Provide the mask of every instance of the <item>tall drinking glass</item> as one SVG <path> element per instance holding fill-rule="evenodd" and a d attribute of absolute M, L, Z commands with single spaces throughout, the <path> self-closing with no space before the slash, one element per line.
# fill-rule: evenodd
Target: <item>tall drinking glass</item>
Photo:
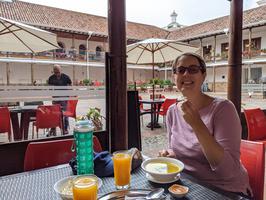
<path fill-rule="evenodd" d="M 95 177 L 96 176 L 84 175 L 80 175 L 82 176 L 77 176 L 77 177 L 73 179 L 73 199 L 76 200 L 97 200 L 98 187 L 97 180 Z"/>
<path fill-rule="evenodd" d="M 114 174 L 115 185 L 117 189 L 127 189 L 130 187 L 130 183 L 131 173 L 130 175 L 131 169 L 131 164 L 132 156 L 130 151 L 124 150 L 126 151 L 117 151 L 113 153 Z"/>

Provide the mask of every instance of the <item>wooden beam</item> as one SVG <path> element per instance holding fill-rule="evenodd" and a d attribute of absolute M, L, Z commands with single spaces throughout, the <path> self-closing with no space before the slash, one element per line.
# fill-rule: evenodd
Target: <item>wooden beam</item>
<path fill-rule="evenodd" d="M 126 28 L 125 5 L 125 0 L 108 0 L 108 21 L 109 43 L 109 67 L 108 65 L 109 76 L 109 129 L 111 137 L 111 152 L 118 150 L 124 149 L 128 149 L 128 135 L 127 112 L 127 79 L 126 56 Z"/>
<path fill-rule="evenodd" d="M 242 62 L 242 38 L 243 4 L 243 0 L 231 0 L 230 3 L 230 14 L 229 37 L 229 47 L 228 70 L 228 99 L 232 101 L 234 104 L 239 115 L 240 117 L 241 107 L 241 84 Z"/>

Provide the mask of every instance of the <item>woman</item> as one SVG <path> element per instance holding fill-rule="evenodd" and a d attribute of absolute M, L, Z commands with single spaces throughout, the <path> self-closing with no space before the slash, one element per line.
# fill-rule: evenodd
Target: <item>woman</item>
<path fill-rule="evenodd" d="M 190 53 L 185 53 L 177 58 L 173 64 L 173 71 L 176 84 L 178 89 L 183 95 L 185 99 L 183 102 L 171 106 L 168 111 L 166 121 L 169 140 L 169 149 L 160 151 L 159 156 L 173 157 L 182 161 L 185 165 L 185 171 L 195 177 L 202 181 L 216 186 L 225 190 L 250 195 L 250 189 L 247 171 L 240 162 L 241 124 L 237 113 L 234 106 L 230 101 L 223 99 L 211 97 L 201 92 L 201 86 L 205 79 L 206 75 L 206 65 L 200 56 Z"/>

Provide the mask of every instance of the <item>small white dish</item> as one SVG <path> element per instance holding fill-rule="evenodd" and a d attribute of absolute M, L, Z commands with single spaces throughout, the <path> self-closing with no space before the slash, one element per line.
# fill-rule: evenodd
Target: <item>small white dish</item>
<path fill-rule="evenodd" d="M 56 182 L 54 186 L 54 190 L 58 193 L 63 200 L 73 200 L 72 183 L 72 179 L 78 176 L 69 176 L 64 178 L 63 178 Z M 87 176 L 91 176 L 96 179 L 97 179 L 98 185 L 98 190 L 102 185 L 102 180 L 95 175 L 89 175 Z"/>
<path fill-rule="evenodd" d="M 156 183 L 162 184 L 166 184 L 175 182 L 180 179 L 180 174 L 176 174 L 178 175 L 172 179 L 168 180 L 158 180 L 154 178 L 154 177 L 147 173 L 146 174 L 146 178 L 150 181 Z"/>
<path fill-rule="evenodd" d="M 173 184 L 172 186 L 168 188 L 169 193 L 174 197 L 177 198 L 181 198 L 183 197 L 188 193 L 189 189 L 187 186 L 185 186 L 177 184 Z"/>

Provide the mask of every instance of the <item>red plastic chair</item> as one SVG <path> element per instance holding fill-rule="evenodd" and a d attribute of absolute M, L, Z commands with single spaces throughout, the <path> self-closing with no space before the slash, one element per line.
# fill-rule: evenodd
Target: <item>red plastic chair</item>
<path fill-rule="evenodd" d="M 75 157 L 75 152 L 72 151 L 72 145 L 74 141 L 74 139 L 66 139 L 64 140 L 56 140 L 41 142 L 32 142 L 28 144 L 25 155 L 24 162 L 24 171 L 27 171 L 37 169 L 54 166 L 56 165 L 68 163 L 69 162 L 71 158 Z M 95 152 L 100 152 L 102 151 L 102 147 L 97 137 L 93 135 L 93 147 Z"/>
<path fill-rule="evenodd" d="M 32 137 L 33 139 L 34 137 L 34 126 L 36 126 L 37 137 L 38 139 L 38 133 L 39 129 L 52 128 L 59 127 L 61 131 L 61 135 L 63 132 L 62 115 L 61 106 L 56 104 L 56 105 L 39 105 L 36 111 L 36 122 L 33 122 Z"/>
<path fill-rule="evenodd" d="M 24 162 L 24 171 L 27 171 L 37 169 L 54 166 L 57 165 L 66 163 L 70 162 L 68 161 L 75 156 L 75 152 L 72 152 L 71 149 L 74 139 L 66 139 L 64 140 L 57 140 L 41 142 L 32 142 L 28 144 L 25 155 Z"/>
<path fill-rule="evenodd" d="M 263 111 L 259 108 L 254 108 L 256 109 L 248 109 L 244 110 L 244 114 L 246 119 L 248 131 L 248 140 L 256 141 L 257 140 L 266 140 L 266 117 Z"/>
<path fill-rule="evenodd" d="M 142 112 L 143 108 L 143 103 L 139 103 L 140 109 Z M 142 100 L 142 97 L 140 96 L 137 97 L 139 98 L 137 99 Z"/>
<path fill-rule="evenodd" d="M 10 114 L 9 109 L 6 107 L 0 107 L 0 133 L 8 133 L 8 140 L 11 141 L 11 129 Z"/>
<path fill-rule="evenodd" d="M 247 170 L 249 178 L 249 181 L 253 192 L 254 198 L 254 199 L 259 200 L 263 200 L 264 180 L 265 160 L 265 154 L 264 143 L 262 142 L 258 142 L 245 140 L 241 140 L 241 161 Z"/>
<path fill-rule="evenodd" d="M 177 103 L 177 99 L 167 99 L 167 97 L 161 107 L 162 110 L 159 112 L 159 115 L 163 116 L 163 122 L 165 125 L 165 117 L 167 113 L 168 109 L 172 104 Z"/>
<path fill-rule="evenodd" d="M 63 111 L 63 115 L 67 117 L 71 117 L 75 119 L 76 117 L 76 108 L 78 101 L 79 100 L 68 100 L 67 105 L 66 111 Z"/>
<path fill-rule="evenodd" d="M 93 148 L 95 152 L 99 152 L 103 151 L 102 147 L 97 137 L 95 136 L 93 136 Z"/>

